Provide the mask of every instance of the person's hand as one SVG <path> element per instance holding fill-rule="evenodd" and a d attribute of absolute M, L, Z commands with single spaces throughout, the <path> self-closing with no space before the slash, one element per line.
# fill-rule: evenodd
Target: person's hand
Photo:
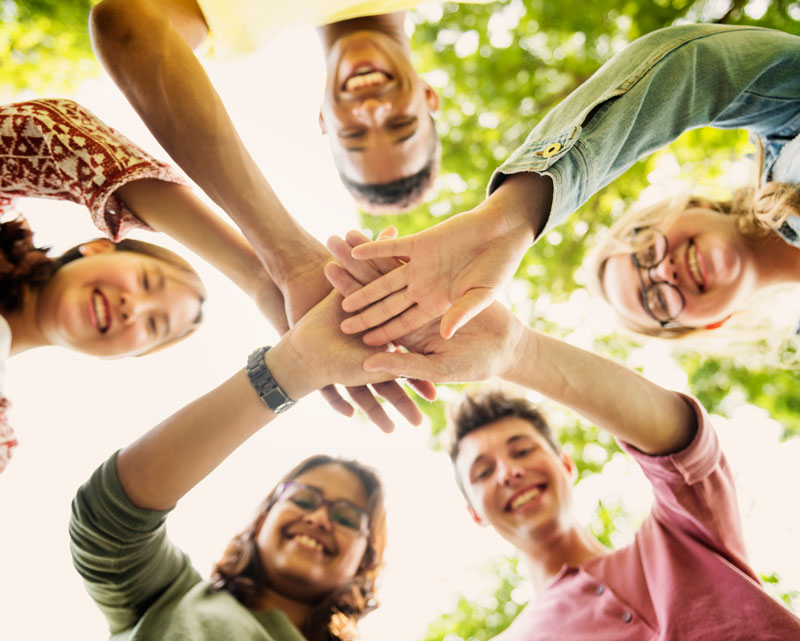
<path fill-rule="evenodd" d="M 402 386 L 394 380 L 371 384 L 371 389 L 365 385 L 347 385 L 346 389 L 350 398 L 365 414 L 374 423 L 385 431 L 391 431 L 395 425 L 373 393 L 373 391 L 393 405 L 406 420 L 413 425 L 421 423 L 423 416 L 413 399 L 407 393 Z M 326 278 L 324 288 L 318 284 L 318 276 L 325 278 L 322 267 L 332 256 L 317 242 L 315 246 L 308 247 L 312 258 L 307 265 L 301 263 L 284 285 L 283 289 L 290 298 L 286 303 L 287 314 L 290 321 L 295 320 L 295 315 L 303 311 L 308 302 L 315 294 L 309 297 L 309 292 L 329 291 L 331 287 Z M 350 417 L 354 414 L 354 407 L 345 400 L 334 385 L 328 385 L 319 390 L 322 396 L 334 410 L 345 416 Z M 435 386 L 425 381 L 408 381 L 423 397 L 429 400 L 435 399 Z M 395 236 L 397 231 L 391 230 L 381 236 L 387 238 Z"/>
<path fill-rule="evenodd" d="M 493 301 L 499 288 L 511 278 L 532 239 L 506 220 L 504 214 L 491 208 L 477 208 L 472 211 L 455 216 L 427 230 L 400 239 L 379 241 L 358 246 L 351 251 L 354 258 L 372 260 L 394 256 L 406 263 L 343 299 L 343 309 L 348 312 L 364 311 L 342 322 L 342 332 L 357 333 L 376 327 L 364 335 L 364 341 L 371 345 L 385 344 L 400 338 L 441 316 L 440 336 L 448 339 L 461 327 Z"/>
<path fill-rule="evenodd" d="M 346 385 L 355 401 L 360 403 L 374 423 L 388 433 L 395 426 L 374 398 L 366 385 L 371 383 L 374 390 L 393 404 L 413 425 L 421 422 L 422 416 L 416 405 L 390 375 L 383 373 L 368 373 L 363 370 L 362 363 L 366 356 L 388 348 L 366 346 L 359 337 L 342 334 L 338 327 L 345 314 L 341 310 L 341 296 L 336 292 L 332 292 L 314 307 L 282 338 L 273 357 L 290 358 L 293 365 L 285 374 L 281 384 L 290 396 L 294 398 L 302 396 L 311 391 L 331 386 L 335 383 Z"/>
<path fill-rule="evenodd" d="M 445 340 L 440 336 L 437 321 L 433 321 L 416 331 L 403 337 L 401 343 L 413 353 L 394 350 L 372 353 L 364 362 L 365 369 L 377 372 L 384 371 L 410 377 L 438 382 L 446 382 L 483 380 L 495 375 L 501 375 L 510 368 L 519 344 L 525 338 L 524 326 L 502 304 L 493 303 L 464 326 L 453 339 Z M 328 246 L 333 254 L 342 264 L 331 263 L 326 266 L 326 275 L 340 294 L 345 295 L 355 291 L 366 282 L 401 265 L 396 259 L 377 259 L 371 263 L 352 259 L 350 249 L 368 241 L 360 232 L 349 232 L 346 241 L 336 237 L 329 239 Z"/>

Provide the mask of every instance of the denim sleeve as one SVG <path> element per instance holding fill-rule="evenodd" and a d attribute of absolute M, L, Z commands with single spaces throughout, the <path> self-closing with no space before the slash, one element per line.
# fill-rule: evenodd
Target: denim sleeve
<path fill-rule="evenodd" d="M 800 37 L 769 29 L 702 24 L 671 27 L 643 36 L 618 54 L 544 118 L 526 140 L 492 176 L 488 190 L 490 194 L 510 173 L 535 172 L 551 177 L 555 187 L 545 232 L 560 222 L 639 159 L 670 143 L 685 131 L 704 126 L 735 129 L 744 127 L 766 141 L 800 127 Z"/>

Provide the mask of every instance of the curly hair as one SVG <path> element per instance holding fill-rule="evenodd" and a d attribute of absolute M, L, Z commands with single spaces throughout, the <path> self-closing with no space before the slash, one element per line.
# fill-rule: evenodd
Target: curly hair
<path fill-rule="evenodd" d="M 632 232 L 637 228 L 649 226 L 669 227 L 685 210 L 702 208 L 735 217 L 738 230 L 742 236 L 760 242 L 769 237 L 775 237 L 778 232 L 788 233 L 787 217 L 800 215 L 800 192 L 797 185 L 771 181 L 759 187 L 748 187 L 737 189 L 729 200 L 713 200 L 696 197 L 686 194 L 672 200 L 628 212 L 612 225 L 607 236 L 592 253 L 590 259 L 590 288 L 609 302 L 603 283 L 606 265 L 609 258 L 619 253 L 629 253 L 643 248 L 635 244 L 637 235 Z M 619 317 L 629 329 L 645 335 L 664 338 L 683 338 L 704 331 L 704 328 L 679 326 L 663 328 L 640 325 L 624 317 Z M 763 150 L 759 142 L 757 146 L 758 166 L 762 164 Z M 755 183 L 761 183 L 760 170 Z"/>
<path fill-rule="evenodd" d="M 47 256 L 48 249 L 36 247 L 33 243 L 33 233 L 28 227 L 25 219 L 20 216 L 14 219 L 0 224 L 0 312 L 7 314 L 17 311 L 22 307 L 26 291 L 40 286 L 49 280 L 56 268 L 55 261 Z"/>
<path fill-rule="evenodd" d="M 253 521 L 229 542 L 222 556 L 213 569 L 210 589 L 214 591 L 227 591 L 246 607 L 253 607 L 259 595 L 268 583 L 258 552 L 256 537 L 268 513 L 278 500 L 278 492 L 281 485 L 296 478 L 310 469 L 324 465 L 341 465 L 359 478 L 368 496 L 368 509 L 370 516 L 370 531 L 368 536 L 367 547 L 356 574 L 349 582 L 317 603 L 309 615 L 302 631 L 309 641 L 352 641 L 358 637 L 357 623 L 365 615 L 377 608 L 376 592 L 386 543 L 386 527 L 382 485 L 376 471 L 357 462 L 324 455 L 316 455 L 304 460 L 286 474 L 258 507 Z"/>

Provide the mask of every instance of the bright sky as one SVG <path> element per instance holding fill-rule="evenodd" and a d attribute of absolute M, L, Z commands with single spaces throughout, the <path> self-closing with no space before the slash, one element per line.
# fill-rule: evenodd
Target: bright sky
<path fill-rule="evenodd" d="M 275 333 L 247 299 L 214 270 L 193 259 L 209 289 L 205 324 L 195 335 L 174 348 L 140 359 L 100 361 L 54 348 L 22 354 L 9 361 L 6 392 L 13 404 L 11 419 L 21 441 L 12 463 L 0 479 L 0 552 L 0 617 L 3 640 L 22 641 L 56 638 L 67 640 L 107 639 L 106 623 L 86 594 L 71 564 L 66 528 L 70 502 L 76 489 L 107 456 L 242 367 L 252 348 L 277 341 Z M 427 448 L 428 427 L 412 428 L 398 419 L 398 431 L 389 437 L 363 421 L 341 419 L 317 397 L 310 397 L 251 439 L 181 502 L 169 520 L 170 537 L 190 554 L 199 571 L 206 575 L 230 537 L 249 521 L 251 511 L 284 472 L 302 458 L 317 452 L 340 453 L 378 467 L 386 484 L 390 535 L 386 570 L 380 595 L 383 606 L 362 623 L 364 640 L 420 638 L 430 620 L 453 607 L 460 591 L 474 597 L 490 585 L 482 571 L 490 558 L 510 550 L 497 536 L 470 523 L 445 457 Z M 335 174 L 326 144 L 317 127 L 317 113 L 323 82 L 322 52 L 311 29 L 287 31 L 252 58 L 209 67 L 213 79 L 250 150 L 288 209 L 320 239 L 357 225 L 357 218 Z M 796 473 L 800 440 L 778 444 L 779 427 L 756 408 L 744 408 L 733 420 L 716 422 L 738 481 L 746 536 L 754 568 L 763 573 L 779 572 L 788 587 L 800 588 L 800 561 L 795 549 L 800 536 Z M 632 512 L 647 511 L 649 489 L 633 463 L 621 458 L 577 488 L 576 510 L 587 521 L 599 496 L 620 498 Z M 97 234 L 79 206 L 30 200 L 25 207 L 40 244 L 52 245 L 56 253 Z M 106 78 L 86 83 L 76 98 L 109 123 L 162 158 L 166 158 L 113 84 Z M 685 376 L 670 363 L 664 348 L 653 343 L 639 354 L 647 375 L 666 386 L 685 389 Z M 606 309 L 581 303 L 583 313 L 610 322 Z M 175 244 L 160 236 L 157 241 L 174 248 Z"/>

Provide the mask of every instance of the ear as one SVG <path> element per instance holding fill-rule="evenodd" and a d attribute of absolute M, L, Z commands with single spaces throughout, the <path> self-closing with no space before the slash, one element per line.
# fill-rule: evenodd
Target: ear
<path fill-rule="evenodd" d="M 438 111 L 439 107 L 439 97 L 435 90 L 430 86 L 427 82 L 423 81 L 426 102 L 430 111 L 434 112 Z"/>
<path fill-rule="evenodd" d="M 82 256 L 86 257 L 114 252 L 116 248 L 115 244 L 110 240 L 103 238 L 99 238 L 80 245 L 78 249 Z"/>
<path fill-rule="evenodd" d="M 706 325 L 703 329 L 710 330 L 716 329 L 720 327 L 732 317 L 732 313 L 728 315 L 719 321 Z"/>
<path fill-rule="evenodd" d="M 322 135 L 326 135 L 327 131 L 325 123 L 322 112 L 321 108 L 318 117 L 318 121 L 320 129 Z"/>
<path fill-rule="evenodd" d="M 562 464 L 567 472 L 574 481 L 577 474 L 577 470 L 575 465 L 573 461 L 569 455 L 563 450 L 559 454 Z"/>
<path fill-rule="evenodd" d="M 471 517 L 475 523 L 482 527 L 486 527 L 487 523 L 476 511 L 471 505 L 467 505 L 467 509 Z"/>

